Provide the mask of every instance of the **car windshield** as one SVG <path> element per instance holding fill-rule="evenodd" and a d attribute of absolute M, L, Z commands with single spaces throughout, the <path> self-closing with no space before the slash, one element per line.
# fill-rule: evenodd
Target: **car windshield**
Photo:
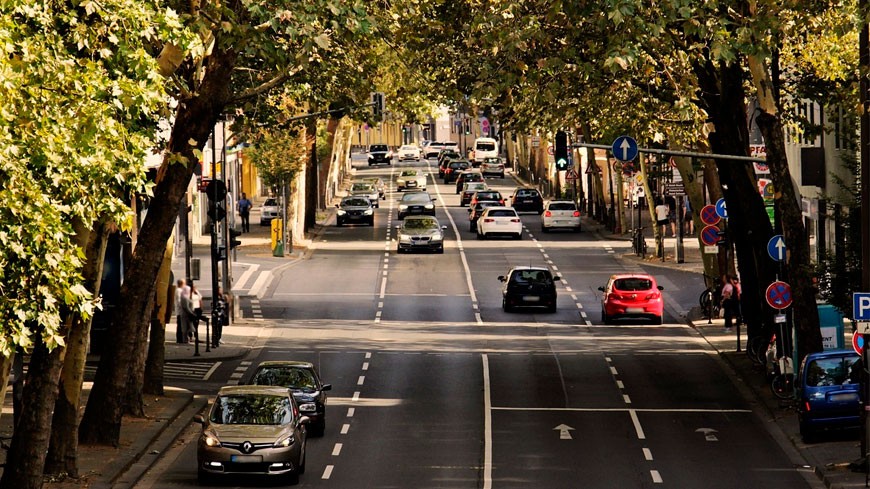
<path fill-rule="evenodd" d="M 482 202 L 479 202 L 479 203 L 475 205 L 475 210 L 480 211 L 489 207 L 501 207 L 500 203 L 495 201 L 486 201 Z"/>
<path fill-rule="evenodd" d="M 484 192 L 478 191 L 476 195 L 478 200 L 486 199 L 491 200 L 499 200 L 501 197 L 500 193 L 496 191 L 491 192 L 489 191 Z"/>
<path fill-rule="evenodd" d="M 466 190 L 467 191 L 476 191 L 481 190 L 486 188 L 486 184 L 485 183 L 475 182 L 471 182 L 473 183 L 469 183 L 465 184 Z"/>
<path fill-rule="evenodd" d="M 513 210 L 505 209 L 494 209 L 494 210 L 489 211 L 488 217 L 517 217 L 517 213 Z"/>
<path fill-rule="evenodd" d="M 551 203 L 549 206 L 549 210 L 566 210 L 571 211 L 576 210 L 575 204 L 566 202 L 559 202 L 557 203 Z"/>
<path fill-rule="evenodd" d="M 307 368 L 297 367 L 265 367 L 258 370 L 254 376 L 251 383 L 255 385 L 263 385 L 280 386 L 309 391 L 314 391 L 317 387 L 316 381 L 313 372 Z"/>
<path fill-rule="evenodd" d="M 351 191 L 354 192 L 370 192 L 373 190 L 373 186 L 371 184 L 365 183 L 356 183 L 352 185 Z"/>
<path fill-rule="evenodd" d="M 401 176 L 415 176 L 418 174 L 417 170 L 403 170 L 401 174 Z"/>
<path fill-rule="evenodd" d="M 465 169 L 469 167 L 468 163 L 466 162 L 453 162 L 451 163 L 450 164 L 450 168 L 454 170 L 461 169 Z"/>
<path fill-rule="evenodd" d="M 495 149 L 495 145 L 494 143 L 486 142 L 478 142 L 476 145 L 476 149 L 480 151 L 494 151 Z"/>
<path fill-rule="evenodd" d="M 807 366 L 807 385 L 811 387 L 857 384 L 860 379 L 860 367 L 857 363 L 859 359 L 858 355 L 850 355 L 845 357 L 840 357 L 822 358 L 811 361 Z"/>
<path fill-rule="evenodd" d="M 531 190 L 525 189 L 523 190 L 518 190 L 516 195 L 519 197 L 534 197 L 538 196 L 538 192 L 535 190 Z"/>
<path fill-rule="evenodd" d="M 489 165 L 495 165 L 500 164 L 500 160 L 497 158 L 488 158 L 484 159 L 483 163 Z"/>
<path fill-rule="evenodd" d="M 410 230 L 422 230 L 429 229 L 438 228 L 438 223 L 436 219 L 430 218 L 415 218 L 413 219 L 409 218 L 404 221 L 403 228 Z"/>
<path fill-rule="evenodd" d="M 413 146 L 407 145 L 401 146 L 400 150 L 414 150 L 417 149 Z"/>
<path fill-rule="evenodd" d="M 369 151 L 371 152 L 375 152 L 388 151 L 388 146 L 385 144 L 374 144 L 376 145 L 371 145 Z"/>
<path fill-rule="evenodd" d="M 210 422 L 218 424 L 243 425 L 278 425 L 290 423 L 293 418 L 293 411 L 290 399 L 285 396 L 250 394 L 241 394 L 237 395 L 222 395 L 217 398 L 210 417 Z"/>
<path fill-rule="evenodd" d="M 367 206 L 371 205 L 367 199 L 359 198 L 349 198 L 343 200 L 342 205 L 347 206 Z"/>
<path fill-rule="evenodd" d="M 511 279 L 512 282 L 523 283 L 548 283 L 552 280 L 549 271 L 543 270 L 517 270 L 512 274 Z"/>
<path fill-rule="evenodd" d="M 404 194 L 402 200 L 403 202 L 426 203 L 430 202 L 431 198 L 428 193 L 422 192 L 416 192 L 414 193 Z"/>
<path fill-rule="evenodd" d="M 653 288 L 651 279 L 634 277 L 632 278 L 622 278 L 614 281 L 613 288 L 623 291 L 640 291 L 649 290 Z"/>
<path fill-rule="evenodd" d="M 268 198 L 264 203 L 263 206 L 278 206 L 278 204 L 277 199 L 272 198 Z"/>

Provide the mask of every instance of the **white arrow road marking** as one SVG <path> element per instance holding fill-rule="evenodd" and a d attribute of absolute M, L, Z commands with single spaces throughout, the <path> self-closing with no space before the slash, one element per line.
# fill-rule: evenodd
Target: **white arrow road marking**
<path fill-rule="evenodd" d="M 560 432 L 560 439 L 566 439 L 568 440 L 573 439 L 570 433 L 575 428 L 562 424 L 561 424 L 552 429 Z"/>
<path fill-rule="evenodd" d="M 713 433 L 717 433 L 717 430 L 709 428 L 700 428 L 696 430 L 696 431 L 704 434 L 706 441 L 710 441 L 713 442 L 718 441 L 718 439 Z"/>

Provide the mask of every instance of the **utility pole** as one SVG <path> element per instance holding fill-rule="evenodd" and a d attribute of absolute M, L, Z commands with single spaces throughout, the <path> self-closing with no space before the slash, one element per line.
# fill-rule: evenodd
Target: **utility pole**
<path fill-rule="evenodd" d="M 870 86 L 868 79 L 868 70 L 870 70 L 870 30 L 866 21 L 862 26 L 859 43 L 860 101 L 862 109 L 860 115 L 860 147 L 861 211 L 861 241 L 862 287 L 863 291 L 870 291 L 870 147 L 870 105 L 868 101 Z M 864 397 L 864 406 L 861 417 L 862 424 L 861 455 L 863 462 L 863 468 L 870 473 L 870 465 L 867 460 L 868 448 L 870 444 L 870 423 L 868 423 L 868 409 L 870 409 L 870 374 L 868 370 L 868 342 L 865 338 L 862 355 L 864 373 L 862 377 Z M 859 0 L 859 12 L 866 12 L 867 0 Z"/>

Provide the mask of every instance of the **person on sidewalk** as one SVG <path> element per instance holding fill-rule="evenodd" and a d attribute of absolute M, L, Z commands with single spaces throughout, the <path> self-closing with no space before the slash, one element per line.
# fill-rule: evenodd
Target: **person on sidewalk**
<path fill-rule="evenodd" d="M 250 211 L 252 207 L 251 201 L 246 197 L 246 193 L 242 193 L 242 197 L 238 202 L 238 211 L 241 217 L 242 225 L 242 232 L 250 232 L 250 225 L 249 221 Z"/>
<path fill-rule="evenodd" d="M 730 332 L 733 324 L 734 312 L 734 287 L 730 276 L 727 274 L 723 276 L 723 287 L 721 293 L 721 307 L 724 312 L 725 325 L 724 323 L 725 332 Z"/>
<path fill-rule="evenodd" d="M 178 327 L 181 331 L 182 337 L 181 343 L 190 343 L 190 338 L 193 333 L 195 313 L 192 306 L 191 297 L 191 289 L 186 285 L 182 290 L 179 303 L 180 305 L 180 314 L 178 318 Z"/>
<path fill-rule="evenodd" d="M 193 310 L 194 315 L 192 319 L 192 330 L 189 334 L 189 339 L 195 340 L 198 336 L 198 325 L 200 320 L 203 320 L 206 324 L 207 330 L 209 326 L 209 320 L 208 316 L 203 315 L 202 302 L 202 295 L 200 294 L 193 281 L 191 279 L 190 284 L 190 299 L 191 307 Z"/>
<path fill-rule="evenodd" d="M 185 328 L 186 315 L 182 303 L 182 297 L 185 293 L 189 294 L 189 289 L 184 279 L 178 279 L 175 294 L 174 308 L 176 317 L 176 342 L 180 344 L 185 342 Z"/>
<path fill-rule="evenodd" d="M 221 343 L 222 330 L 223 326 L 229 324 L 229 298 L 223 291 L 222 286 L 218 287 L 217 301 L 215 307 L 215 312 L 216 320 L 213 326 L 211 341 L 212 343 L 212 348 L 218 348 Z"/>
<path fill-rule="evenodd" d="M 656 219 L 656 223 L 659 228 L 660 233 L 662 238 L 665 238 L 666 227 L 669 222 L 668 216 L 669 212 L 667 204 L 659 197 L 655 200 L 657 204 L 655 208 Z"/>
<path fill-rule="evenodd" d="M 686 233 L 688 236 L 692 236 L 694 233 L 694 226 L 691 203 L 690 204 L 690 200 L 687 196 L 683 198 L 683 221 Z"/>
<path fill-rule="evenodd" d="M 738 276 L 731 277 L 732 289 L 732 299 L 734 310 L 734 316 L 738 329 L 743 322 L 741 303 L 742 295 L 742 289 Z"/>

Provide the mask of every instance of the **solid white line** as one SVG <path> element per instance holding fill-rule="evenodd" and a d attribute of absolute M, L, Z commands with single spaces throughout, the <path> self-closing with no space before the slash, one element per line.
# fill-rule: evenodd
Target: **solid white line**
<path fill-rule="evenodd" d="M 355 408 L 351 407 L 352 408 L 348 408 L 347 415 L 347 417 L 353 417 L 355 413 Z"/>
<path fill-rule="evenodd" d="M 642 448 L 645 460 L 650 461 L 654 460 L 650 449 L 648 448 Z"/>
<path fill-rule="evenodd" d="M 566 412 L 633 412 L 666 413 L 750 413 L 753 411 L 746 409 L 715 409 L 693 408 L 641 408 L 619 407 L 562 408 L 517 407 L 504 407 L 494 406 L 490 409 L 501 411 L 524 411 L 533 412 L 538 411 L 542 412 L 551 411 L 555 412 L 559 411 Z"/>
<path fill-rule="evenodd" d="M 363 385 L 365 381 L 365 376 L 359 376 L 357 383 L 357 385 Z"/>
<path fill-rule="evenodd" d="M 484 393 L 484 460 L 483 489 L 491 489 L 492 485 L 492 434 L 491 397 L 488 358 L 487 354 L 482 354 Z"/>
<path fill-rule="evenodd" d="M 325 480 L 330 478 L 333 471 L 333 465 L 327 465 L 324 470 L 324 471 L 321 478 Z"/>
<path fill-rule="evenodd" d="M 663 480 L 661 476 L 657 470 L 651 470 L 650 472 L 654 483 L 663 483 Z"/>
<path fill-rule="evenodd" d="M 259 275 L 253 285 L 249 290 L 249 295 L 260 297 L 261 289 L 265 288 L 271 280 L 272 276 L 271 272 L 263 272 L 259 274 Z"/>
<path fill-rule="evenodd" d="M 645 439 L 645 435 L 636 412 L 633 408 L 629 412 L 631 418 L 635 428 L 638 439 L 643 440 Z"/>
<path fill-rule="evenodd" d="M 340 433 L 343 435 L 348 433 L 350 426 L 349 424 L 343 424 Z"/>
<path fill-rule="evenodd" d="M 343 443 L 336 443 L 332 452 L 332 456 L 339 456 L 343 445 L 341 444 Z"/>
<path fill-rule="evenodd" d="M 206 382 L 222 362 L 218 361 L 210 368 L 203 378 Z"/>
<path fill-rule="evenodd" d="M 369 362 L 364 362 L 362 366 L 362 370 L 365 371 L 367 371 L 369 367 Z"/>

